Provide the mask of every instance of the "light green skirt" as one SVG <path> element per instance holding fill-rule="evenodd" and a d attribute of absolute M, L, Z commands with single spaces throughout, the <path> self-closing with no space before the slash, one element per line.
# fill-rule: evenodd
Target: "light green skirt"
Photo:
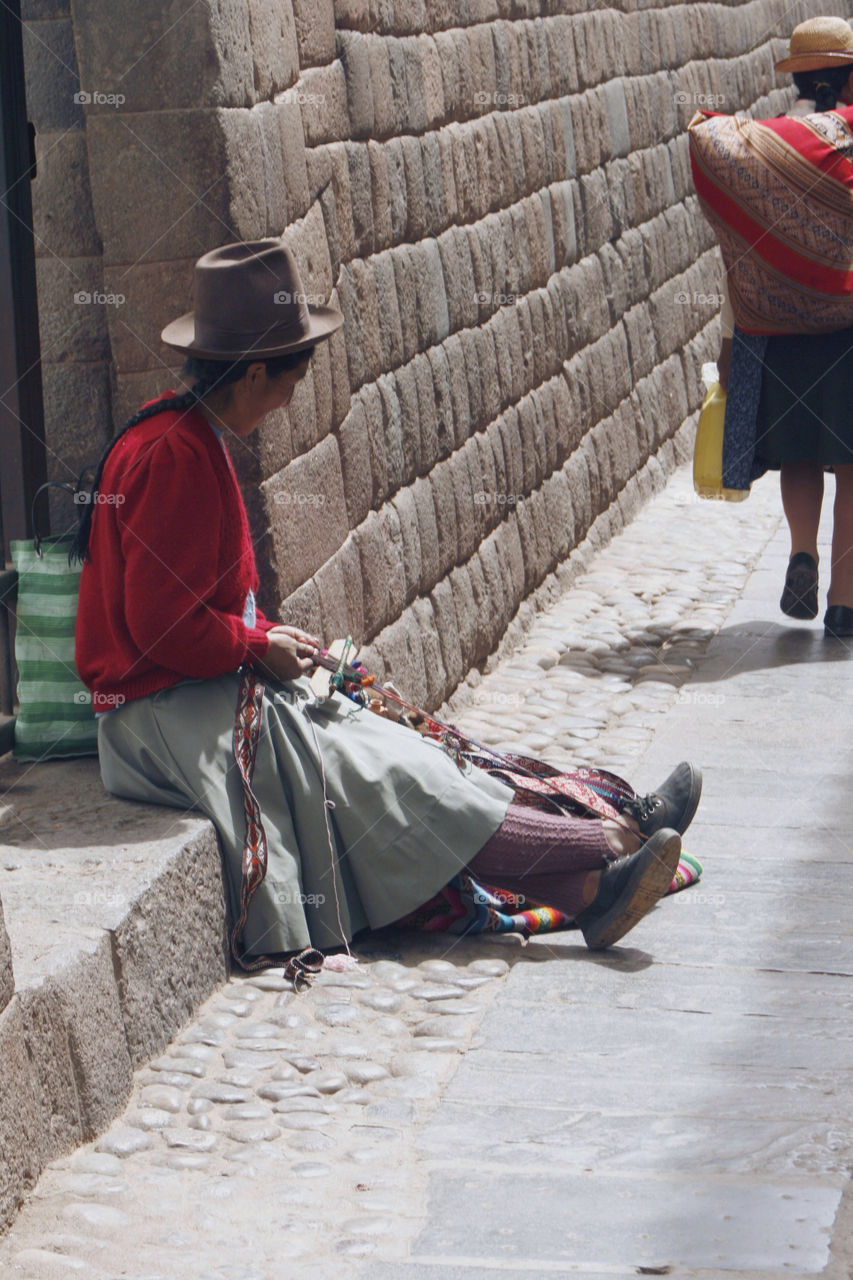
<path fill-rule="evenodd" d="M 363 928 L 387 925 L 428 900 L 469 862 L 502 823 L 513 791 L 474 766 L 463 773 L 437 743 L 360 707 L 340 694 L 318 702 L 306 677 L 265 688 L 253 788 L 262 812 L 268 847 L 267 878 L 253 896 L 242 938 L 244 950 L 255 954 L 337 945 Z M 99 720 L 98 741 L 102 779 L 108 791 L 121 797 L 201 811 L 211 819 L 219 834 L 233 919 L 238 918 L 245 825 L 241 779 L 233 753 L 233 731 L 240 677 L 235 671 L 213 679 L 189 680 L 111 711 Z"/>

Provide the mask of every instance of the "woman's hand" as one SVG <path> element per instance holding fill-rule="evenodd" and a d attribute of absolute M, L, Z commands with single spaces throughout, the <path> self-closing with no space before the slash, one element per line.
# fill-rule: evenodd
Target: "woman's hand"
<path fill-rule="evenodd" d="M 732 338 L 724 338 L 721 343 L 721 346 L 717 361 L 717 365 L 718 379 L 723 390 L 727 392 L 727 386 L 730 368 L 732 349 Z"/>
<path fill-rule="evenodd" d="M 292 680 L 308 670 L 314 665 L 314 652 L 321 647 L 319 639 L 299 629 L 285 625 L 277 625 L 267 632 L 269 646 L 260 667 L 278 680 Z"/>

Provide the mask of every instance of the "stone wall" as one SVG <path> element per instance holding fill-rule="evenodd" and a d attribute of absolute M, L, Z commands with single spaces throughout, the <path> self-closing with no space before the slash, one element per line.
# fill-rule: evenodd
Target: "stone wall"
<path fill-rule="evenodd" d="M 348 633 L 368 643 L 368 660 L 424 705 L 437 706 L 494 650 L 520 606 L 568 556 L 605 512 L 617 528 L 656 470 L 673 465 L 672 439 L 700 400 L 699 365 L 715 355 L 720 259 L 692 194 L 684 126 L 698 105 L 772 114 L 790 103 L 789 79 L 772 71 L 794 24 L 812 11 L 807 3 L 623 3 L 591 7 L 573 0 L 179 0 L 115 8 L 111 0 L 26 0 L 31 111 L 38 130 L 39 177 L 34 185 L 49 443 L 54 474 L 76 469 L 142 400 L 174 384 L 175 355 L 158 342 L 161 325 L 190 306 L 192 261 L 219 242 L 284 233 L 300 263 L 307 291 L 342 307 L 345 329 L 317 354 L 291 405 L 235 452 L 255 531 L 267 611 L 331 637 Z M 849 15 L 851 4 L 835 2 L 821 10 Z M 78 292 L 106 301 L 74 302 Z"/>

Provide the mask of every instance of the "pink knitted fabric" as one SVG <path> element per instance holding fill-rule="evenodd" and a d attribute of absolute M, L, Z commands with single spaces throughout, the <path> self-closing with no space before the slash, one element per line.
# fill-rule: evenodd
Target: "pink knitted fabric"
<path fill-rule="evenodd" d="M 604 833 L 601 820 L 547 812 L 511 803 L 501 826 L 469 863 L 468 870 L 479 882 L 499 886 L 524 896 L 528 902 L 551 906 L 573 917 L 585 906 L 582 891 L 588 873 L 601 869 L 604 862 L 615 856 Z"/>

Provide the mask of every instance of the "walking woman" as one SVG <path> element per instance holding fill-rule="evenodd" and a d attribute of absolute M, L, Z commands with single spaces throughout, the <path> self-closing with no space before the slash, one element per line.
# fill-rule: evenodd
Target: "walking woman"
<path fill-rule="evenodd" d="M 790 557 L 779 607 L 786 615 L 800 620 L 818 616 L 818 529 L 824 493 L 824 473 L 831 468 L 835 476 L 831 569 L 824 625 L 828 637 L 853 638 L 853 414 L 850 389 L 853 384 L 853 327 L 828 332 L 776 333 L 766 339 L 757 423 L 754 475 L 768 469 L 779 470 L 782 502 L 790 533 Z M 817 16 L 794 28 L 788 57 L 776 63 L 776 70 L 792 72 L 799 98 L 788 116 L 803 117 L 853 104 L 853 30 L 843 18 Z M 838 183 L 833 199 L 847 209 L 847 236 L 853 270 L 853 192 Z M 719 364 L 724 387 L 731 354 L 731 310 L 723 310 L 724 339 Z M 853 150 L 850 123 L 845 121 L 837 144 L 848 168 Z"/>
<path fill-rule="evenodd" d="M 230 434 L 246 440 L 270 411 L 287 405 L 315 347 L 336 331 L 343 319 L 333 308 L 305 305 L 301 281 L 287 246 L 275 239 L 225 246 L 202 256 L 195 268 L 195 311 L 166 326 L 162 340 L 184 354 L 192 391 L 151 401 L 129 420 L 101 460 L 76 551 L 83 558 L 76 640 L 76 663 L 99 715 L 99 756 L 104 785 L 115 796 L 203 811 L 218 828 L 234 926 L 234 956 L 249 967 L 263 954 L 339 946 L 365 927 L 382 927 L 411 913 L 463 872 L 550 906 L 575 920 L 590 947 L 607 947 L 625 934 L 669 888 L 678 861 L 680 836 L 698 804 L 700 779 L 693 767 L 682 764 L 657 792 L 642 798 L 612 775 L 612 794 L 603 809 L 544 812 L 515 802 L 516 791 L 486 770 L 459 763 L 438 743 L 341 695 L 317 698 L 307 676 L 321 646 L 320 638 L 266 619 L 254 599 L 258 581 L 247 517 L 225 442 Z"/>

